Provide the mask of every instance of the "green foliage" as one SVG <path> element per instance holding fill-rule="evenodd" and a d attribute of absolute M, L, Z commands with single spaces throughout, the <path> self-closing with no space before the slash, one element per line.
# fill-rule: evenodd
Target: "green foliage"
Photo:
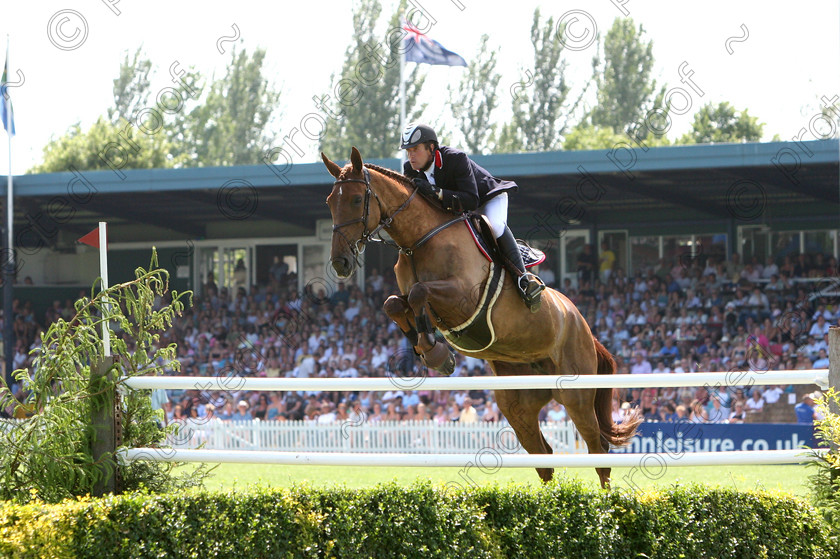
<path fill-rule="evenodd" d="M 648 558 L 835 558 L 840 548 L 815 510 L 801 501 L 785 495 L 762 492 L 742 492 L 698 486 L 675 487 L 663 493 L 643 494 L 585 489 L 578 483 L 567 481 L 541 487 L 490 487 L 449 491 L 421 482 L 407 489 L 391 484 L 355 491 L 342 488 L 314 489 L 300 486 L 285 490 L 254 488 L 245 493 L 192 492 L 162 495 L 132 494 L 98 500 L 69 500 L 56 506 L 0 504 L 0 555 L 11 557 L 102 557 L 105 549 L 110 557 L 142 558 L 149 557 L 443 557 L 448 558 L 557 557 L 629 559 Z"/>
<path fill-rule="evenodd" d="M 691 132 L 684 135 L 679 142 L 685 144 L 708 143 L 756 142 L 760 140 L 763 133 L 764 124 L 758 122 L 758 118 L 750 116 L 747 109 L 739 112 L 728 102 L 722 102 L 716 106 L 711 103 L 704 105 L 695 115 Z"/>
<path fill-rule="evenodd" d="M 512 103 L 513 116 L 511 121 L 503 126 L 499 140 L 499 150 L 506 152 L 529 151 L 544 151 L 558 149 L 586 89 L 573 104 L 568 98 L 571 88 L 566 79 L 567 61 L 563 58 L 565 47 L 557 37 L 565 33 L 562 28 L 558 29 L 552 16 L 543 22 L 538 8 L 534 13 L 531 31 L 531 39 L 534 49 L 534 72 L 521 81 L 529 86 L 518 92 Z"/>
<path fill-rule="evenodd" d="M 141 58 L 142 50 L 138 48 L 131 59 L 127 50 L 124 59 L 120 66 L 119 75 L 113 82 L 114 107 L 108 109 L 108 118 L 115 125 L 119 125 L 121 119 L 127 121 L 133 121 L 137 111 L 147 106 L 150 94 L 150 84 L 149 75 L 153 65 L 149 59 Z"/>
<path fill-rule="evenodd" d="M 266 53 L 265 49 L 257 49 L 250 55 L 245 51 L 238 51 L 234 48 L 224 77 L 213 82 L 203 102 L 189 113 L 180 132 L 184 137 L 174 144 L 188 155 L 189 166 L 220 166 L 261 164 L 265 147 L 273 144 L 276 136 L 268 131 L 280 99 L 280 92 L 274 88 L 264 74 L 263 67 Z M 172 130 L 175 135 L 179 132 L 177 127 Z"/>
<path fill-rule="evenodd" d="M 266 146 L 273 144 L 276 136 L 268 131 L 276 115 L 280 94 L 266 77 L 263 67 L 266 51 L 258 48 L 251 54 L 234 48 L 225 75 L 205 88 L 201 75 L 193 69 L 183 69 L 176 65 L 165 70 L 177 78 L 177 95 L 171 91 L 162 96 L 151 96 L 149 76 L 152 70 L 152 63 L 143 57 L 139 49 L 131 56 L 126 52 L 113 86 L 114 106 L 107 110 L 108 118 L 102 117 L 88 130 L 83 132 L 80 125 L 75 125 L 63 136 L 50 142 L 44 149 L 44 162 L 29 171 L 34 173 L 68 171 L 72 167 L 79 170 L 111 169 L 100 153 L 109 157 L 123 169 L 136 169 L 261 164 Z"/>
<path fill-rule="evenodd" d="M 161 168 L 170 168 L 184 162 L 183 157 L 172 156 L 173 147 L 164 133 L 145 134 L 126 121 L 122 120 L 115 124 L 101 116 L 88 130 L 82 131 L 80 124 L 74 124 L 65 135 L 49 143 L 44 149 L 42 163 L 29 170 L 32 173 L 67 172 L 72 168 L 78 170 L 109 170 L 108 162 L 100 156 L 111 142 L 119 143 L 121 135 L 136 147 L 122 149 L 124 168 L 140 169 Z"/>
<path fill-rule="evenodd" d="M 593 109 L 590 116 L 592 124 L 596 127 L 611 128 L 619 133 L 628 131 L 633 124 L 641 122 L 649 110 L 661 105 L 661 98 L 664 94 L 664 85 L 657 94 L 656 80 L 651 77 L 654 65 L 653 42 L 644 40 L 644 28 L 640 25 L 637 30 L 632 19 L 617 18 L 606 35 L 603 45 L 603 64 L 598 58 L 593 62 L 594 72 L 593 78 L 597 87 L 597 104 Z M 657 105 L 657 97 L 660 101 Z"/>
<path fill-rule="evenodd" d="M 628 137 L 623 134 L 618 134 L 610 127 L 597 127 L 586 123 L 582 123 L 570 131 L 564 139 L 563 150 L 586 150 L 611 149 L 619 143 L 628 141 Z"/>
<path fill-rule="evenodd" d="M 450 107 L 458 127 L 464 138 L 464 146 L 471 154 L 485 154 L 490 152 L 494 145 L 496 124 L 492 122 L 492 115 L 498 104 L 498 86 L 502 76 L 496 70 L 496 51 L 488 48 L 489 35 L 482 35 L 478 55 L 470 61 L 457 89 L 449 88 Z"/>
<path fill-rule="evenodd" d="M 34 499 L 49 502 L 89 494 L 97 482 L 114 471 L 115 459 L 111 452 L 95 459 L 92 450 L 93 437 L 92 414 L 96 409 L 113 403 L 113 395 L 121 376 L 161 374 L 161 363 L 168 362 L 177 369 L 176 345 L 159 346 L 159 334 L 172 326 L 172 321 L 184 308 L 184 299 L 191 297 L 191 292 L 168 294 L 168 271 L 157 267 L 157 255 L 153 253 L 150 270 L 136 269 L 136 279 L 75 302 L 76 315 L 68 321 L 59 318 L 42 334 L 40 347 L 31 351 L 35 356 L 31 370 L 22 368 L 14 372 L 14 377 L 26 389 L 21 402 L 16 399 L 4 382 L 0 387 L 0 407 L 12 407 L 30 412 L 32 416 L 16 426 L 0 430 L 0 498 L 24 503 Z M 129 391 L 122 399 L 125 425 L 124 446 L 160 446 L 168 431 L 161 428 L 161 414 L 152 410 L 148 391 Z M 204 479 L 204 468 L 188 478 L 173 478 L 168 474 L 175 465 L 160 463 L 130 465 L 124 468 L 126 489 L 143 487 L 165 490 L 196 485 Z M 124 335 L 120 339 L 112 334 L 111 346 L 115 364 L 107 375 L 91 375 L 92 369 L 107 361 L 101 337 L 103 322 L 119 327 Z M 155 302 L 168 296 L 172 300 L 166 305 Z"/>
<path fill-rule="evenodd" d="M 832 410 L 840 409 L 840 397 L 833 387 L 823 394 L 823 399 L 817 402 L 817 408 L 825 418 L 815 422 L 815 438 L 823 444 L 819 446 L 831 448 L 830 452 L 823 454 L 812 452 L 815 459 L 807 465 L 817 470 L 809 479 L 811 486 L 813 502 L 823 515 L 829 525 L 833 527 L 840 535 L 840 449 L 840 415 Z"/>
<path fill-rule="evenodd" d="M 332 157 L 348 157 L 352 146 L 357 147 L 365 159 L 394 157 L 398 150 L 401 127 L 399 120 L 399 92 L 400 74 L 399 63 L 401 40 L 405 33 L 402 29 L 401 18 L 406 11 L 407 1 L 402 0 L 390 19 L 384 34 L 377 30 L 382 10 L 380 0 L 362 0 L 356 4 L 353 15 L 353 37 L 346 51 L 344 64 L 338 77 L 332 76 L 333 87 L 322 98 L 330 108 L 326 127 L 320 142 L 320 150 Z M 423 111 L 424 106 L 416 107 L 416 99 L 425 79 L 417 64 L 411 71 L 406 64 L 406 112 L 409 122 Z"/>

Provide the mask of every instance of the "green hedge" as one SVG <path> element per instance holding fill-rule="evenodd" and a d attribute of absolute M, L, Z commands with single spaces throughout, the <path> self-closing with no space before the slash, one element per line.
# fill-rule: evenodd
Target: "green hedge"
<path fill-rule="evenodd" d="M 677 487 L 665 492 L 638 495 L 619 491 L 605 492 L 586 488 L 573 480 L 542 487 L 491 487 L 452 491 L 422 483 L 406 488 L 391 484 L 364 490 L 297 487 L 289 490 L 257 488 L 244 492 L 197 492 L 157 495 L 134 494 L 100 499 L 81 499 L 58 504 L 0 505 L 0 557 L 29 558 L 156 558 L 397 557 L 489 558 L 493 557 L 648 558 L 840 558 L 840 544 L 816 511 L 805 502 L 783 494 L 738 491 L 698 486 Z"/>

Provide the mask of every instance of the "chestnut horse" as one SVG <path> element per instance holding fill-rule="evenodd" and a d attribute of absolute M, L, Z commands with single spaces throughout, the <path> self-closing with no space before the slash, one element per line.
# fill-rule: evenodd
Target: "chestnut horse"
<path fill-rule="evenodd" d="M 494 373 L 498 376 L 535 374 L 562 375 L 614 374 L 616 364 L 610 353 L 594 338 L 587 323 L 570 299 L 548 287 L 542 294 L 542 307 L 533 315 L 520 298 L 509 274 L 502 275 L 503 284 L 492 294 L 488 288 L 492 265 L 477 248 L 470 231 L 459 219 L 419 196 L 412 182 L 399 173 L 364 162 L 354 146 L 350 161 L 343 169 L 322 154 L 327 169 L 336 180 L 327 201 L 333 221 L 331 264 L 339 277 L 350 277 L 365 244 L 384 229 L 401 251 L 394 269 L 401 295 L 389 297 L 385 304 L 386 313 L 400 326 L 428 366 L 451 374 L 454 360 L 447 345 L 434 339 L 435 327 L 464 354 L 486 360 Z M 497 404 L 527 452 L 550 455 L 553 451 L 539 429 L 538 413 L 552 398 L 563 405 L 592 453 L 608 453 L 610 446 L 628 445 L 641 421 L 639 414 L 617 425 L 611 417 L 613 389 L 562 389 L 559 385 L 553 389 L 495 390 Z M 465 351 L 453 331 L 475 317 L 477 307 L 489 297 L 495 301 L 486 314 L 491 344 Z M 610 468 L 596 468 L 602 487 L 609 485 Z M 543 482 L 551 480 L 552 468 L 536 468 Z"/>

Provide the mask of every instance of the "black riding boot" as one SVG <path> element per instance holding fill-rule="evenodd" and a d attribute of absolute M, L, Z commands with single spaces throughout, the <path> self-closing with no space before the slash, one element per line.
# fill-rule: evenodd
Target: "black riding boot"
<path fill-rule="evenodd" d="M 511 272 L 520 295 L 532 313 L 538 312 L 541 304 L 541 293 L 545 287 L 544 283 L 535 275 L 526 271 L 523 259 L 518 246 L 511 230 L 506 226 L 504 234 L 497 239 L 505 267 Z"/>

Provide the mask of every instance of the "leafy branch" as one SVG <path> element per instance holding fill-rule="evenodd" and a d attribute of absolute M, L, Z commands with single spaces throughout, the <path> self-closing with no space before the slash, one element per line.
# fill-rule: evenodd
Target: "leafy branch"
<path fill-rule="evenodd" d="M 172 327 L 174 321 L 192 301 L 192 292 L 168 292 L 168 271 L 158 267 L 157 254 L 153 251 L 149 269 L 136 268 L 135 279 L 98 292 L 99 280 L 92 286 L 91 295 L 75 302 L 75 315 L 69 320 L 59 319 L 50 326 L 30 353 L 34 357 L 31 367 L 17 370 L 12 374 L 22 389 L 17 398 L 5 383 L 0 384 L 0 407 L 28 417 L 22 421 L 0 423 L 0 498 L 25 502 L 35 498 L 53 502 L 70 497 L 89 494 L 95 482 L 114 472 L 115 460 L 112 452 L 96 460 L 91 451 L 95 430 L 91 422 L 92 411 L 109 399 L 102 396 L 114 393 L 122 376 L 162 374 L 165 365 L 179 371 L 176 343 L 160 346 L 160 333 Z M 161 412 L 152 409 L 148 391 L 129 391 L 122 400 L 125 428 L 124 446 L 160 446 L 175 427 L 164 428 Z M 141 486 L 159 490 L 200 484 L 207 472 L 202 468 L 197 469 L 192 477 L 175 479 L 170 475 L 174 465 L 157 463 L 131 464 L 121 468 L 126 490 Z M 102 328 L 104 324 L 111 332 L 113 364 L 105 376 L 91 376 L 92 369 L 105 362 Z"/>

